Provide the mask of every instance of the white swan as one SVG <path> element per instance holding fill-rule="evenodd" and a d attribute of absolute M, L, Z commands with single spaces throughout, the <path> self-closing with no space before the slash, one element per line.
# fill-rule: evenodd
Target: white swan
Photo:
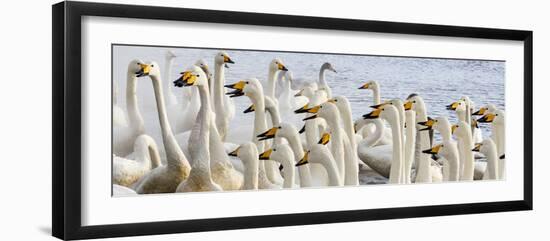
<path fill-rule="evenodd" d="M 464 121 L 459 121 L 459 123 L 454 125 L 451 127 L 452 131 L 451 132 L 457 136 L 458 142 L 459 153 L 460 161 L 460 166 L 461 180 L 472 181 L 474 177 L 474 155 L 472 151 L 471 151 L 474 147 L 472 140 L 472 136 L 471 129 L 470 125 Z"/>
<path fill-rule="evenodd" d="M 491 137 L 495 143 L 497 149 L 497 153 L 499 157 L 499 171 L 498 175 L 500 179 L 505 179 L 506 174 L 505 165 L 506 167 L 505 160 L 505 112 L 501 110 L 496 109 L 493 113 L 487 113 L 482 117 L 478 119 L 478 122 L 483 123 L 492 123 L 492 132 Z"/>
<path fill-rule="evenodd" d="M 426 154 L 439 154 L 443 156 L 447 160 L 449 167 L 449 171 L 448 176 L 443 177 L 444 180 L 453 181 L 460 181 L 459 168 L 459 156 L 458 152 L 457 143 L 452 140 L 447 140 L 449 141 L 444 141 L 440 144 L 436 145 L 429 149 L 421 151 Z"/>
<path fill-rule="evenodd" d="M 137 75 L 136 73 L 140 71 L 143 61 L 135 59 L 128 64 L 127 71 L 126 98 L 126 108 L 128 116 L 128 126 L 113 127 L 113 153 L 118 156 L 126 156 L 132 152 L 135 139 L 140 135 L 145 134 L 144 122 L 139 109 L 136 93 L 137 87 Z"/>
<path fill-rule="evenodd" d="M 443 142 L 447 141 L 451 141 L 452 134 L 451 133 L 452 126 L 446 117 L 443 116 L 433 119 L 429 117 L 427 118 L 428 120 L 424 122 L 418 122 L 419 126 L 421 126 L 420 132 L 434 130 L 439 132 Z M 440 160 L 443 164 L 442 170 L 434 170 L 434 166 L 432 166 L 432 183 L 434 180 L 434 175 L 442 174 L 443 180 L 441 181 L 448 181 L 446 178 L 450 177 L 449 171 L 450 173 L 450 166 L 448 161 L 444 157 Z"/>
<path fill-rule="evenodd" d="M 330 151 L 325 145 L 321 144 L 313 144 L 310 148 L 300 160 L 296 165 L 299 166 L 309 163 L 317 163 L 322 165 L 326 170 L 328 174 L 329 181 L 328 186 L 343 186 L 342 178 L 339 175 L 335 161 Z"/>
<path fill-rule="evenodd" d="M 205 73 L 198 67 L 194 66 L 191 70 L 184 72 L 180 82 L 175 83 L 178 87 L 195 85 L 203 87 L 198 89 L 201 95 L 201 107 L 195 124 L 192 130 L 190 138 L 189 145 L 192 163 L 192 168 L 188 178 L 177 186 L 176 192 L 190 192 L 213 191 L 223 191 L 222 187 L 213 181 L 211 174 L 210 159 L 211 159 L 210 150 L 210 133 L 212 124 L 211 120 L 212 116 L 210 108 L 209 91 L 207 87 L 208 81 Z"/>
<path fill-rule="evenodd" d="M 403 153 L 402 130 L 402 126 L 399 120 L 399 112 L 396 106 L 390 105 L 382 105 L 377 108 L 371 112 L 362 116 L 366 119 L 382 118 L 386 120 L 390 125 L 392 130 L 392 158 L 389 177 L 389 183 L 403 183 L 401 170 L 403 170 Z"/>
<path fill-rule="evenodd" d="M 428 183 L 432 182 L 431 163 L 431 159 L 429 155 L 422 153 L 422 150 L 430 149 L 431 145 L 431 140 L 429 131 L 418 131 L 416 135 L 416 139 L 414 160 L 416 160 L 416 174 L 415 183 Z M 414 94 L 410 96 L 405 104 L 405 109 L 415 111 L 416 115 L 416 122 L 426 123 L 428 119 L 426 108 L 423 98 L 420 96 Z M 418 130 L 423 128 L 417 125 Z"/>
<path fill-rule="evenodd" d="M 282 165 L 283 177 L 284 177 L 283 188 L 293 188 L 295 183 L 295 159 L 294 154 L 291 148 L 288 144 L 275 144 L 272 148 L 267 150 L 259 155 L 259 160 L 271 160 L 281 164 Z"/>
<path fill-rule="evenodd" d="M 142 194 L 147 193 L 165 193 L 174 192 L 179 184 L 189 176 L 190 165 L 177 143 L 173 133 L 167 116 L 162 86 L 162 81 L 159 66 L 155 61 L 148 64 L 140 64 L 140 70 L 137 76 L 149 76 L 153 85 L 157 107 L 161 128 L 163 142 L 165 150 L 167 164 L 158 167 L 153 170 L 136 182 L 134 189 L 138 193 Z"/>
<path fill-rule="evenodd" d="M 276 87 L 276 83 L 277 77 L 276 75 L 278 71 L 288 71 L 288 70 L 280 58 L 274 58 L 270 63 L 268 67 L 268 72 L 267 85 L 265 89 L 265 95 L 270 97 L 275 100 L 277 99 L 275 95 Z"/>
<path fill-rule="evenodd" d="M 243 179 L 242 174 L 234 169 L 227 155 L 221 138 L 217 131 L 213 118 L 214 113 L 211 108 L 211 101 L 208 84 L 208 80 L 205 74 L 200 67 L 193 65 L 191 69 L 183 73 L 182 77 L 174 82 L 175 85 L 179 87 L 188 86 L 196 86 L 200 96 L 200 109 L 199 113 L 204 112 L 200 118 L 204 118 L 204 115 L 208 114 L 208 132 L 203 132 L 209 134 L 209 143 L 208 148 L 209 156 L 208 160 L 211 171 L 209 170 L 211 178 L 225 190 L 238 190 L 242 187 Z M 192 156 L 194 151 L 192 147 L 194 143 L 192 132 L 188 142 L 188 150 Z M 193 128 L 197 133 L 198 124 L 197 122 Z M 204 120 L 198 118 L 197 119 L 199 122 Z M 193 74 L 195 76 L 185 76 Z"/>
<path fill-rule="evenodd" d="M 414 161 L 416 142 L 416 112 L 413 110 L 407 110 L 405 113 L 405 141 L 404 146 L 405 144 L 404 161 L 404 184 L 411 184 L 411 174 L 412 168 Z"/>
<path fill-rule="evenodd" d="M 222 141 L 225 141 L 227 135 L 229 123 L 233 118 L 235 113 L 235 107 L 233 101 L 229 97 L 225 96 L 225 92 L 224 88 L 225 82 L 225 67 L 228 67 L 228 63 L 233 64 L 235 63 L 229 56 L 226 52 L 222 51 L 215 55 L 215 69 L 213 85 L 212 87 L 213 91 L 213 100 L 214 112 L 216 115 L 215 121 L 216 125 L 216 128 L 220 135 Z"/>
<path fill-rule="evenodd" d="M 241 145 L 235 150 L 228 155 L 233 156 L 238 156 L 243 163 L 244 167 L 244 182 L 242 188 L 244 190 L 258 190 L 258 171 L 259 165 L 258 154 L 258 150 L 255 144 L 251 142 L 246 142 Z"/>
<path fill-rule="evenodd" d="M 384 126 L 382 119 L 370 119 L 365 123 L 376 122 L 381 122 L 383 123 L 375 123 L 376 128 L 380 126 L 385 127 L 379 130 L 375 130 L 375 132 L 380 132 L 380 139 L 373 145 L 385 145 L 391 143 L 391 131 L 387 131 L 389 130 Z M 369 89 L 373 91 L 373 105 L 377 105 L 381 104 L 380 89 L 379 84 L 377 81 L 371 80 L 359 87 L 359 89 Z M 362 128 L 358 128 L 359 131 Z"/>
<path fill-rule="evenodd" d="M 487 164 L 486 169 L 483 176 L 483 180 L 500 180 L 498 175 L 499 169 L 498 167 L 499 163 L 499 158 L 498 158 L 496 146 L 492 139 L 489 138 L 480 143 L 477 143 L 472 151 L 481 152 L 487 159 Z"/>
<path fill-rule="evenodd" d="M 356 152 L 353 148 L 350 141 L 342 127 L 340 114 L 336 105 L 331 102 L 326 102 L 322 104 L 305 110 L 308 113 L 316 114 L 315 115 L 307 117 L 303 120 L 313 119 L 317 117 L 325 119 L 332 133 L 331 150 L 338 166 L 340 177 L 344 179 L 344 185 L 359 185 L 358 175 L 359 171 L 358 168 L 358 164 L 356 156 Z"/>
<path fill-rule="evenodd" d="M 194 126 L 197 115 L 200 108 L 200 99 L 198 90 L 195 88 L 183 88 L 181 90 L 184 97 L 180 103 L 167 107 L 169 111 L 171 119 L 171 125 L 174 126 L 174 133 L 183 133 L 188 131 Z M 195 65 L 200 67 L 204 72 L 209 77 L 208 66 L 203 59 L 196 61 Z"/>
<path fill-rule="evenodd" d="M 173 51 L 169 50 L 168 49 L 165 53 L 165 66 L 163 75 L 166 79 L 171 80 L 172 78 L 172 68 L 174 61 L 177 56 Z M 166 95 L 166 105 L 168 106 L 172 106 L 177 104 L 178 103 L 176 95 L 172 92 L 171 85 L 170 81 L 166 81 L 166 82 L 163 87 L 164 87 L 164 92 Z"/>
<path fill-rule="evenodd" d="M 294 155 L 294 160 L 299 160 L 304 156 L 304 152 L 297 129 L 292 125 L 288 123 L 283 122 L 278 126 L 274 127 L 258 135 L 259 140 L 267 140 L 273 138 L 285 138 L 289 144 L 293 151 Z M 300 177 L 300 187 L 308 187 L 312 186 L 312 177 L 308 166 L 299 166 L 298 169 Z"/>
<path fill-rule="evenodd" d="M 224 86 L 235 90 L 225 93 L 231 97 L 247 96 L 251 101 L 255 108 L 254 115 L 255 113 L 254 122 L 254 130 L 252 134 L 252 140 L 256 145 L 258 149 L 258 152 L 263 152 L 266 148 L 264 142 L 258 141 L 257 136 L 267 129 L 265 101 L 262 85 L 258 79 L 254 78 L 242 80 L 234 84 L 229 84 Z M 267 189 L 280 188 L 272 183 L 271 183 L 266 174 L 265 163 L 259 163 L 259 172 L 258 185 L 260 189 Z"/>
<path fill-rule="evenodd" d="M 328 70 L 337 73 L 337 72 L 334 68 L 331 63 L 326 62 L 322 65 L 320 70 L 319 73 L 318 83 L 318 87 L 317 91 L 320 92 L 324 92 L 326 96 L 327 100 L 332 98 L 332 92 L 330 87 L 326 81 L 325 78 L 325 72 Z"/>
<path fill-rule="evenodd" d="M 293 79 L 292 71 L 279 71 L 278 78 L 277 82 L 283 83 L 281 96 L 280 94 L 279 99 L 279 109 L 282 114 L 291 114 L 293 110 L 309 103 L 309 100 L 304 97 L 298 96 L 292 92 L 294 92 L 291 87 Z"/>
<path fill-rule="evenodd" d="M 161 165 L 160 154 L 159 156 L 158 148 L 153 138 L 147 135 L 140 135 L 136 140 L 134 146 L 134 151 L 128 158 L 124 158 L 113 156 L 113 183 L 123 186 L 129 187 L 149 171 Z"/>

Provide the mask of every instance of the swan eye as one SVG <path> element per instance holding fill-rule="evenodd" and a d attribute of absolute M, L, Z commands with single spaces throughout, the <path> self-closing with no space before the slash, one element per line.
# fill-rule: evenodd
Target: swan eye
<path fill-rule="evenodd" d="M 416 103 L 416 101 L 413 101 L 413 103 Z"/>
<path fill-rule="evenodd" d="M 282 129 L 281 125 L 280 127 L 279 125 L 278 129 Z"/>
<path fill-rule="evenodd" d="M 199 73 L 198 75 L 197 73 L 196 77 L 200 77 Z"/>
<path fill-rule="evenodd" d="M 249 84 L 249 82 L 247 81 L 244 83 Z"/>
<path fill-rule="evenodd" d="M 154 65 L 151 65 L 151 67 L 154 67 Z"/>
<path fill-rule="evenodd" d="M 273 149 L 274 152 L 276 152 L 276 149 Z"/>
<path fill-rule="evenodd" d="M 141 65 L 142 64 L 138 62 L 137 65 Z"/>

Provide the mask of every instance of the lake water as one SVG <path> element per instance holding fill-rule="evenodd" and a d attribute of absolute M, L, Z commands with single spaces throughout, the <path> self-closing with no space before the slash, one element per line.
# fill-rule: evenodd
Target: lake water
<path fill-rule="evenodd" d="M 338 73 L 326 72 L 326 79 L 332 89 L 333 95 L 341 95 L 347 97 L 351 104 L 354 120 L 371 111 L 372 91 L 357 88 L 370 79 L 379 81 L 382 100 L 397 98 L 405 99 L 410 93 L 416 93 L 422 96 L 425 101 L 429 117 L 448 116 L 451 122 L 456 122 L 456 116 L 454 112 L 446 110 L 445 106 L 467 94 L 478 107 L 491 103 L 504 110 L 504 93 L 505 63 L 500 61 L 465 60 L 382 56 L 365 56 L 330 54 L 298 53 L 254 51 L 240 51 L 226 50 L 234 62 L 226 71 L 226 83 L 233 83 L 245 78 L 255 77 L 263 81 L 267 80 L 268 65 L 272 59 L 277 57 L 283 60 L 287 68 L 293 72 L 294 78 L 309 81 L 317 81 L 320 67 L 324 62 L 330 62 Z M 116 83 L 120 94 L 117 98 L 120 107 L 125 107 L 124 99 L 127 65 L 132 59 L 138 58 L 144 61 L 155 61 L 163 68 L 165 64 L 164 56 L 167 50 L 173 51 L 177 56 L 172 67 L 171 77 L 163 76 L 165 82 L 170 82 L 197 60 L 203 58 L 213 69 L 213 59 L 218 50 L 206 49 L 115 46 L 113 54 L 113 79 Z M 138 95 L 147 130 L 157 141 L 162 146 L 153 93 L 150 81 L 140 81 L 138 87 Z M 234 98 L 236 109 L 236 117 L 231 123 L 231 130 L 252 124 L 253 115 L 241 113 L 251 104 L 247 97 Z M 300 128 L 300 116 L 289 116 L 284 121 L 294 122 Z M 482 127 L 484 138 L 490 135 L 489 126 L 485 123 Z M 179 96 L 182 90 L 171 86 L 172 91 Z"/>

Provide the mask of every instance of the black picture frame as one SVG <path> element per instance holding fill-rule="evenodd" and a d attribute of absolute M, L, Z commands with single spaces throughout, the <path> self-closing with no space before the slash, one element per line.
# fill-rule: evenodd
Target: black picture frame
<path fill-rule="evenodd" d="M 434 216 L 526 210 L 533 209 L 532 176 L 532 150 L 533 62 L 533 31 L 436 25 L 314 17 L 177 8 L 79 2 L 61 2 L 52 6 L 53 39 L 52 44 L 53 137 L 52 190 L 52 235 L 61 239 L 81 239 L 192 232 L 252 228 L 330 223 Z M 446 205 L 342 211 L 226 218 L 124 224 L 90 226 L 81 226 L 81 141 L 83 137 L 81 133 L 81 20 L 82 16 L 94 16 L 220 23 L 268 26 L 293 27 L 318 29 L 358 31 L 435 36 L 442 36 L 524 41 L 524 190 L 523 199 L 498 202 L 492 202 Z"/>

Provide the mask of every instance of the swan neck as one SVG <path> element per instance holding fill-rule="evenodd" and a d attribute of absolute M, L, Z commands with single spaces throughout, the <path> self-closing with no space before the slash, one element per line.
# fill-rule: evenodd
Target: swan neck
<path fill-rule="evenodd" d="M 151 77 L 153 85 L 158 112 L 159 120 L 160 122 L 163 141 L 166 151 L 167 161 L 168 165 L 175 166 L 184 166 L 189 167 L 189 164 L 183 153 L 179 147 L 174 136 L 170 125 L 168 120 L 162 88 L 162 81 L 160 76 L 153 75 L 149 77 Z"/>
<path fill-rule="evenodd" d="M 246 160 L 244 164 L 245 171 L 244 169 L 244 184 L 243 189 L 248 190 L 257 190 L 258 188 L 258 176 L 259 160 L 257 159 L 257 155 L 251 155 L 244 158 L 248 159 Z"/>
<path fill-rule="evenodd" d="M 486 173 L 483 175 L 488 175 L 490 180 L 491 179 L 499 179 L 498 174 L 498 162 L 499 158 L 497 157 L 496 148 L 491 148 L 490 150 L 483 153 L 486 157 L 487 158 L 487 162 Z"/>
<path fill-rule="evenodd" d="M 138 102 L 136 93 L 137 89 L 137 77 L 133 73 L 128 72 L 127 76 L 126 97 L 126 105 L 128 113 L 130 127 L 134 129 L 138 133 L 145 133 L 144 122 L 139 110 Z"/>
<path fill-rule="evenodd" d="M 381 103 L 380 91 L 378 87 L 376 86 L 377 87 L 373 88 L 373 101 L 375 105 L 377 105 Z"/>
<path fill-rule="evenodd" d="M 225 66 L 222 64 L 216 64 L 215 67 L 215 76 L 213 86 L 214 109 L 215 108 L 216 109 L 216 113 L 220 113 L 224 111 L 224 102 L 223 104 L 224 93 L 225 71 L 223 66 Z"/>
<path fill-rule="evenodd" d="M 276 75 L 275 77 L 276 72 L 274 69 L 270 68 L 269 70 L 268 77 L 267 95 L 268 96 L 274 99 L 275 99 L 275 85 Z"/>
<path fill-rule="evenodd" d="M 391 126 L 392 132 L 392 159 L 389 179 L 390 183 L 400 183 L 402 158 L 402 131 L 401 124 L 399 120 L 399 113 L 395 113 L 394 118 L 387 119 Z"/>

